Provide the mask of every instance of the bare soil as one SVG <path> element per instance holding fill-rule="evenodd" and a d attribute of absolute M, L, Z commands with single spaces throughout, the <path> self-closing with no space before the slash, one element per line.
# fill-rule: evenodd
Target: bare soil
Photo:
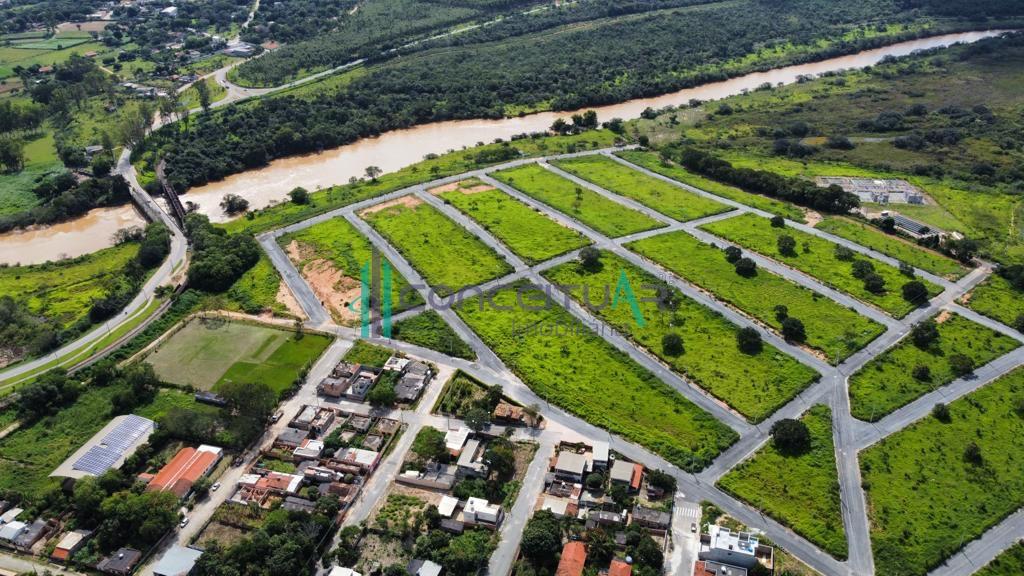
<path fill-rule="evenodd" d="M 363 216 L 385 210 L 392 207 L 399 206 L 404 206 L 411 209 L 423 203 L 422 200 L 412 195 L 407 195 L 396 199 L 378 204 L 365 209 L 358 214 Z"/>
<path fill-rule="evenodd" d="M 319 299 L 323 302 L 336 320 L 344 324 L 351 324 L 359 320 L 359 314 L 346 306 L 360 296 L 361 285 L 357 279 L 347 276 L 330 261 L 320 258 L 311 258 L 315 255 L 311 248 L 293 240 L 287 247 L 287 252 L 291 261 L 301 268 L 301 273 Z M 281 294 L 279 290 L 277 301 L 281 301 Z M 294 306 L 298 307 L 297 301 Z"/>
<path fill-rule="evenodd" d="M 276 297 L 276 301 L 284 306 L 291 313 L 300 318 L 305 318 L 305 314 L 289 288 L 285 282 L 281 280 Z"/>

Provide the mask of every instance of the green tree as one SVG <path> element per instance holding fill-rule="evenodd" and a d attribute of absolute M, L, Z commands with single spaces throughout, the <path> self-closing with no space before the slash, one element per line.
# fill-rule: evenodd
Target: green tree
<path fill-rule="evenodd" d="M 479 431 L 485 428 L 490 422 L 490 413 L 479 406 L 474 406 L 467 411 L 465 417 L 466 426 L 475 431 Z"/>
<path fill-rule="evenodd" d="M 419 431 L 411 446 L 412 451 L 424 461 L 439 460 L 447 454 L 444 437 L 444 433 L 432 427 L 426 426 Z"/>
<path fill-rule="evenodd" d="M 520 548 L 523 556 L 536 565 L 553 565 L 562 546 L 562 532 L 559 520 L 549 510 L 540 510 L 533 515 L 524 528 Z"/>
<path fill-rule="evenodd" d="M 792 236 L 784 234 L 777 238 L 777 248 L 780 254 L 787 256 L 793 256 L 797 253 L 795 252 L 796 242 Z"/>
<path fill-rule="evenodd" d="M 788 454 L 802 454 L 811 448 L 811 440 L 810 433 L 806 425 L 800 420 L 786 418 L 776 421 L 772 426 L 770 431 L 773 440 L 773 444 L 781 453 Z"/>

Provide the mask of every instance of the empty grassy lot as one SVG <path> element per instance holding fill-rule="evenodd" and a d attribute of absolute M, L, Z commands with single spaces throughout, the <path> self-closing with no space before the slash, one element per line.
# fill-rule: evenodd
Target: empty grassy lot
<path fill-rule="evenodd" d="M 227 322 L 220 319 L 207 320 L 194 319 L 158 347 L 145 361 L 153 366 L 156 373 L 163 381 L 180 386 L 190 386 L 203 390 L 215 389 L 218 383 L 228 381 L 253 383 L 262 382 L 278 393 L 288 390 L 301 370 L 320 355 L 331 341 L 323 336 L 307 334 L 297 341 L 293 332 L 238 322 Z"/>
<path fill-rule="evenodd" d="M 599 269 L 588 269 L 575 261 L 545 271 L 544 276 L 556 284 L 575 287 L 571 290 L 572 297 L 585 306 L 593 305 L 592 313 L 608 323 L 617 331 L 628 336 L 699 386 L 727 403 L 752 421 L 760 422 L 819 377 L 815 371 L 771 346 L 764 345 L 760 352 L 749 354 L 740 350 L 737 343 L 738 328 L 713 311 L 690 299 L 639 268 L 611 253 L 602 252 Z M 624 273 L 638 300 L 651 299 L 657 294 L 652 286 L 662 285 L 671 292 L 674 306 L 661 310 L 657 302 L 638 302 L 638 308 L 645 325 L 639 325 L 630 306 L 622 300 L 614 307 L 609 304 Z M 666 350 L 661 340 L 670 333 L 682 337 L 683 352 Z M 610 296 L 607 301 L 603 300 L 605 289 Z"/>
<path fill-rule="evenodd" d="M 480 284 L 511 272 L 512 267 L 475 236 L 427 204 L 417 203 L 411 207 L 399 202 L 385 208 L 363 213 L 362 217 L 381 233 L 417 270 L 436 293 L 444 295 L 460 289 Z"/>
<path fill-rule="evenodd" d="M 1019 542 L 1001 554 L 975 574 L 977 576 L 1018 576 L 1024 573 L 1024 543 Z"/>
<path fill-rule="evenodd" d="M 841 513 L 840 493 L 833 441 L 831 412 L 827 406 L 818 405 L 811 408 L 801 419 L 808 427 L 811 437 L 811 448 L 805 453 L 792 455 L 780 452 L 770 441 L 753 456 L 740 464 L 719 480 L 718 485 L 727 492 L 747 502 L 795 531 L 837 558 L 847 558 L 847 544 Z"/>
<path fill-rule="evenodd" d="M 457 312 L 503 361 L 541 397 L 597 426 L 607 429 L 652 450 L 684 469 L 692 471 L 701 469 L 738 438 L 736 433 L 689 401 L 613 347 L 588 327 L 578 324 L 567 311 L 553 304 L 540 311 L 516 306 L 517 290 L 526 290 L 526 284 L 520 283 L 496 291 L 493 300 L 498 306 L 480 305 L 478 300 L 467 301 L 457 308 Z M 523 294 L 533 302 L 543 297 L 535 293 Z"/>
<path fill-rule="evenodd" d="M 1024 415 L 1016 408 L 1024 394 L 1024 370 L 1019 369 L 949 405 L 950 419 L 944 422 L 930 416 L 887 438 L 860 454 L 863 482 L 869 506 L 873 550 L 877 574 L 923 575 L 1024 504 L 1024 476 L 1020 472 L 1024 453 L 1020 439 L 1024 434 Z"/>
<path fill-rule="evenodd" d="M 809 289 L 762 269 L 750 277 L 741 276 L 725 258 L 724 251 L 711 245 L 706 244 L 684 232 L 673 232 L 629 243 L 628 248 L 660 264 L 684 279 L 712 293 L 717 299 L 729 303 L 779 332 L 782 326 L 773 308 L 779 305 L 787 306 L 789 316 L 802 320 L 807 334 L 806 344 L 822 352 L 834 363 L 838 363 L 866 345 L 885 331 L 883 326 Z"/>
<path fill-rule="evenodd" d="M 117 280 L 123 273 L 124 268 L 136 255 L 139 245 L 135 243 L 128 243 L 94 252 L 74 259 L 28 266 L 0 267 L 0 294 L 9 295 L 25 303 L 32 312 L 55 320 L 65 328 L 87 318 L 92 301 L 105 295 L 107 285 Z"/>
<path fill-rule="evenodd" d="M 61 479 L 48 477 L 54 469 L 108 422 L 111 417 L 111 398 L 125 390 L 123 386 L 87 388 L 74 404 L 52 416 L 43 419 L 29 426 L 18 430 L 0 441 L 0 491 L 13 490 L 32 499 L 41 498 L 46 492 L 59 486 Z M 152 403 L 135 409 L 132 413 L 152 419 L 158 419 L 171 408 L 184 406 L 200 410 L 216 411 L 216 408 L 196 405 L 191 394 L 173 389 L 161 389 Z"/>
<path fill-rule="evenodd" d="M 392 327 L 392 337 L 399 340 L 441 352 L 447 355 L 474 361 L 476 355 L 470 346 L 461 339 L 439 314 L 430 309 L 410 318 L 396 322 Z"/>
<path fill-rule="evenodd" d="M 826 217 L 814 226 L 819 229 L 872 249 L 918 268 L 949 279 L 956 279 L 966 274 L 967 269 L 956 261 L 938 253 L 919 246 L 897 236 L 888 234 L 866 223 L 843 217 Z"/>
<path fill-rule="evenodd" d="M 875 421 L 924 394 L 951 382 L 958 378 L 950 364 L 950 357 L 959 354 L 967 356 L 979 367 L 1018 347 L 1017 341 L 957 315 L 951 315 L 938 325 L 939 338 L 925 349 L 918 347 L 909 336 L 881 355 L 872 360 L 850 378 L 849 387 L 852 415 L 862 420 Z M 913 374 L 917 366 L 927 366 L 931 376 L 926 380 L 915 378 Z"/>
<path fill-rule="evenodd" d="M 1018 318 L 1024 315 L 1024 292 L 1014 289 L 1009 281 L 996 274 L 993 274 L 972 291 L 966 305 L 972 310 L 1008 325 L 1013 326 Z"/>
<path fill-rule="evenodd" d="M 342 358 L 347 362 L 362 364 L 373 366 L 382 367 L 392 355 L 396 355 L 396 352 L 389 348 L 368 343 L 362 340 L 357 340 Z"/>
<path fill-rule="evenodd" d="M 604 235 L 613 238 L 662 227 L 661 223 L 639 212 L 626 207 L 599 194 L 576 184 L 549 171 L 536 164 L 531 164 L 493 173 L 491 176 L 535 199 L 548 205 L 565 214 L 578 220 L 587 226 Z"/>
<path fill-rule="evenodd" d="M 885 292 L 873 293 L 865 288 L 862 280 L 852 276 L 852 261 L 843 261 L 836 257 L 836 243 L 789 227 L 773 228 L 768 219 L 751 214 L 743 215 L 708 224 L 701 228 L 711 233 L 800 270 L 826 284 L 875 305 L 899 319 L 915 309 L 916 305 L 902 298 L 901 287 L 911 279 L 901 274 L 897 268 L 859 255 L 855 256 L 855 260 L 868 260 L 885 282 Z M 796 241 L 795 253 L 791 255 L 782 255 L 777 244 L 779 236 L 788 235 Z M 941 287 L 924 281 L 931 297 L 941 292 Z"/>
<path fill-rule="evenodd" d="M 732 208 L 723 204 L 646 175 L 601 155 L 591 155 L 561 160 L 554 162 L 556 166 L 616 194 L 630 198 L 669 217 L 679 221 L 688 221 L 732 210 Z"/>
<path fill-rule="evenodd" d="M 464 181 L 459 188 L 441 193 L 440 197 L 477 222 L 528 263 L 537 263 L 589 244 L 588 240 L 581 234 L 560 224 L 504 193 L 479 182 Z"/>
<path fill-rule="evenodd" d="M 343 218 L 335 218 L 278 238 L 279 244 L 286 249 L 292 261 L 318 294 L 328 305 L 336 320 L 349 325 L 358 322 L 358 313 L 343 309 L 349 300 L 358 299 L 362 267 L 371 262 L 373 245 L 353 225 Z M 392 276 L 392 310 L 399 311 L 422 303 L 422 299 L 417 292 L 408 289 L 409 282 L 391 264 Z"/>
<path fill-rule="evenodd" d="M 627 150 L 616 153 L 616 155 L 632 163 L 662 175 L 705 191 L 762 210 L 783 216 L 788 219 L 799 222 L 804 222 L 804 215 L 803 210 L 794 205 L 767 197 L 749 193 L 741 189 L 718 182 L 690 172 L 672 161 L 662 159 L 658 153 L 635 150 Z"/>
<path fill-rule="evenodd" d="M 226 294 L 229 301 L 224 308 L 238 310 L 251 314 L 259 314 L 270 310 L 275 316 L 289 317 L 294 316 L 285 305 L 278 301 L 277 297 L 282 281 L 281 277 L 267 255 L 261 251 L 259 261 L 242 275 L 231 287 Z"/>

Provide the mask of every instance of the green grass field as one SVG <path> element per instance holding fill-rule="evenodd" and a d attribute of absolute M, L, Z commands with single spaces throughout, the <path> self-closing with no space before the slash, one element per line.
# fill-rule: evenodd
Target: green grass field
<path fill-rule="evenodd" d="M 1018 576 L 1024 573 L 1024 543 L 1019 542 L 998 556 L 991 562 L 976 573 L 976 576 Z"/>
<path fill-rule="evenodd" d="M 349 351 L 343 357 L 346 362 L 364 364 L 371 366 L 382 367 L 390 357 L 396 354 L 394 351 L 388 348 L 368 343 L 362 340 L 357 340 Z"/>
<path fill-rule="evenodd" d="M 39 135 L 26 142 L 24 149 L 25 164 L 20 172 L 9 174 L 0 174 L 0 216 L 24 211 L 40 204 L 40 199 L 32 192 L 37 180 L 45 175 L 59 171 L 64 167 L 57 157 L 53 134 L 50 130 L 44 130 Z"/>
<path fill-rule="evenodd" d="M 740 351 L 737 341 L 738 328 L 711 310 L 690 299 L 674 288 L 670 288 L 678 305 L 674 310 L 661 310 L 656 302 L 639 302 L 638 308 L 645 325 L 639 325 L 630 307 L 623 302 L 613 307 L 603 300 L 604 293 L 617 294 L 620 277 L 624 273 L 638 300 L 655 296 L 654 290 L 643 287 L 659 285 L 658 279 L 611 253 L 602 252 L 600 270 L 588 270 L 575 261 L 545 271 L 543 276 L 556 284 L 575 287 L 571 290 L 572 297 L 585 306 L 594 306 L 592 313 L 610 324 L 617 332 L 627 335 L 695 384 L 721 399 L 752 421 L 762 421 L 819 377 L 815 371 L 767 344 L 759 353 L 749 354 Z M 661 339 L 668 334 L 677 334 L 682 338 L 684 351 L 679 354 L 664 351 Z"/>
<path fill-rule="evenodd" d="M 875 421 L 924 394 L 952 382 L 957 377 L 950 365 L 949 357 L 955 354 L 962 354 L 971 358 L 977 368 L 1018 347 L 1017 341 L 957 315 L 952 315 L 938 325 L 939 339 L 927 349 L 921 349 L 908 337 L 867 364 L 849 379 L 849 388 L 852 415 L 862 420 Z M 928 366 L 931 378 L 925 382 L 916 378 L 912 374 L 916 366 Z"/>
<path fill-rule="evenodd" d="M 865 247 L 870 248 L 918 268 L 949 279 L 956 279 L 966 274 L 967 269 L 954 260 L 894 235 L 887 234 L 869 224 L 842 217 L 827 217 L 815 225 L 816 228 L 857 243 Z"/>
<path fill-rule="evenodd" d="M 291 316 L 285 305 L 277 301 L 277 296 L 282 280 L 279 274 L 267 255 L 261 251 L 259 261 L 236 281 L 227 292 L 226 296 L 229 301 L 223 308 L 242 311 L 251 314 L 257 314 L 269 311 L 278 316 Z"/>
<path fill-rule="evenodd" d="M 593 183 L 609 191 L 634 200 L 678 221 L 687 221 L 726 212 L 733 208 L 649 176 L 618 163 L 614 160 L 600 155 L 592 155 L 561 160 L 553 162 L 556 166 Z"/>
<path fill-rule="evenodd" d="M 804 215 L 802 210 L 797 206 L 767 197 L 749 193 L 738 188 L 721 183 L 690 172 L 673 162 L 661 159 L 658 153 L 633 150 L 617 152 L 616 155 L 632 163 L 665 176 L 713 194 L 739 202 L 755 208 L 783 216 L 788 219 L 799 222 L 804 222 Z"/>
<path fill-rule="evenodd" d="M 841 512 L 840 493 L 833 441 L 831 412 L 827 406 L 818 405 L 811 408 L 801 419 L 808 427 L 811 437 L 811 448 L 804 454 L 791 455 L 780 452 L 770 441 L 753 456 L 740 464 L 719 480 L 718 486 L 727 492 L 747 502 L 796 532 L 838 559 L 847 558 L 847 545 Z"/>
<path fill-rule="evenodd" d="M 503 361 L 539 395 L 552 403 L 578 415 L 589 422 L 645 446 L 686 470 L 699 470 L 738 438 L 735 432 L 696 406 L 613 347 L 587 327 L 579 325 L 567 311 L 555 304 L 543 311 L 516 307 L 517 289 L 525 284 L 517 284 L 497 291 L 493 299 L 497 306 L 480 306 L 477 300 L 468 301 L 457 308 L 457 312 Z"/>
<path fill-rule="evenodd" d="M 673 232 L 629 243 L 628 248 L 662 265 L 684 279 L 714 294 L 717 299 L 729 303 L 778 331 L 782 327 L 774 311 L 775 305 L 787 306 L 789 316 L 800 319 L 804 324 L 807 335 L 806 344 L 826 354 L 833 363 L 838 363 L 866 345 L 884 331 L 884 326 L 858 314 L 809 289 L 762 269 L 751 277 L 744 277 L 736 273 L 733 265 L 726 260 L 722 250 L 706 244 L 684 232 Z"/>
<path fill-rule="evenodd" d="M 194 86 L 192 86 L 181 93 L 179 102 L 182 107 L 187 107 L 188 109 L 199 108 L 201 104 L 198 89 Z M 227 95 L 227 89 L 222 86 L 212 77 L 202 80 L 207 86 L 209 92 L 211 104 L 224 99 Z"/>
<path fill-rule="evenodd" d="M 395 205 L 369 213 L 364 212 L 362 217 L 378 230 L 417 270 L 428 284 L 439 294 L 443 295 L 497 278 L 512 271 L 512 267 L 475 236 L 427 204 L 418 204 L 411 208 L 402 204 Z"/>
<path fill-rule="evenodd" d="M 302 369 L 317 358 L 330 345 L 330 338 L 308 334 L 298 341 L 293 332 L 245 323 L 196 319 L 191 321 L 158 347 L 145 361 L 151 365 L 162 380 L 171 384 L 205 390 L 215 389 L 218 384 L 229 381 L 251 383 L 262 382 L 278 393 L 288 390 Z"/>
<path fill-rule="evenodd" d="M 439 195 L 445 202 L 453 205 L 463 213 L 472 218 L 528 263 L 537 263 L 589 244 L 583 235 L 560 224 L 497 189 L 466 192 L 470 188 L 481 185 L 480 181 L 463 181 L 459 189 L 444 192 Z"/>
<path fill-rule="evenodd" d="M 428 310 L 410 318 L 396 322 L 392 327 L 392 338 L 421 346 L 455 357 L 470 360 L 475 360 L 477 356 L 474 352 L 437 313 L 432 310 Z"/>
<path fill-rule="evenodd" d="M 966 304 L 970 309 L 1008 325 L 1013 326 L 1018 318 L 1024 315 L 1024 293 L 1013 288 L 1010 282 L 994 273 L 971 292 L 970 297 Z"/>
<path fill-rule="evenodd" d="M 87 255 L 65 261 L 28 266 L 0 267 L 0 294 L 13 296 L 16 300 L 24 302 L 32 312 L 55 320 L 62 326 L 66 328 L 87 317 L 92 301 L 105 295 L 107 285 L 117 280 L 123 273 L 124 266 L 137 255 L 139 244 L 130 243 L 97 251 Z"/>
<path fill-rule="evenodd" d="M 74 404 L 53 416 L 43 419 L 0 440 L 0 491 L 13 490 L 31 499 L 38 499 L 48 491 L 60 485 L 60 479 L 48 477 L 54 469 L 108 422 L 110 418 L 111 398 L 124 390 L 119 386 L 87 389 Z M 186 406 L 201 410 L 215 411 L 215 408 L 196 405 L 191 394 L 173 389 L 161 389 L 152 404 L 135 409 L 132 413 L 155 420 L 174 407 Z"/>
<path fill-rule="evenodd" d="M 326 260 L 342 275 L 342 280 L 348 284 L 354 286 L 361 282 L 361 268 L 371 262 L 373 244 L 344 218 L 335 218 L 278 238 L 279 244 L 286 249 L 298 269 L 308 278 L 311 265 L 320 265 Z M 415 292 L 408 289 L 408 281 L 392 266 L 392 305 L 394 312 L 422 303 L 422 298 Z M 330 308 L 338 321 L 349 326 L 358 322 L 358 318 L 351 314 L 340 317 L 336 309 L 345 306 L 346 302 L 332 301 Z M 290 250 L 290 243 L 297 242 L 296 250 Z M 299 258 L 292 257 L 296 251 Z M 406 302 L 402 302 L 403 292 Z"/>
<path fill-rule="evenodd" d="M 69 58 L 72 53 L 83 54 L 94 51 L 101 55 L 112 49 L 99 42 L 86 42 L 58 50 L 54 49 L 28 49 L 8 47 L 0 47 L 0 79 L 14 76 L 14 66 L 20 66 L 28 68 L 36 64 L 40 66 L 47 66 L 63 62 Z"/>
<path fill-rule="evenodd" d="M 662 224 L 637 211 L 631 209 L 580 186 L 547 170 L 536 164 L 530 164 L 523 166 L 493 173 L 493 177 L 535 199 L 546 204 L 567 215 L 576 219 L 600 233 L 612 238 L 661 227 Z"/>
<path fill-rule="evenodd" d="M 897 318 L 901 318 L 917 307 L 902 297 L 901 286 L 911 280 L 900 273 L 898 269 L 878 261 L 870 260 L 875 270 L 885 281 L 885 291 L 879 294 L 873 293 L 865 288 L 862 281 L 852 275 L 852 262 L 839 260 L 834 253 L 837 245 L 832 242 L 792 228 L 773 228 L 767 219 L 749 213 L 702 226 L 704 230 L 802 271 L 826 284 L 879 307 Z M 777 246 L 777 239 L 783 235 L 788 235 L 796 241 L 795 255 L 782 255 Z M 941 292 L 941 288 L 925 281 L 931 297 Z M 867 259 L 858 255 L 856 259 Z"/>
<path fill-rule="evenodd" d="M 1014 409 L 1024 395 L 1024 370 L 1019 369 L 949 405 L 950 422 L 946 423 L 930 416 L 887 438 L 859 454 L 871 523 L 872 544 L 877 574 L 923 575 L 1024 504 L 1024 477 L 1021 473 L 1022 447 L 1020 439 L 1024 434 L 1024 416 Z M 980 450 L 980 462 L 966 458 L 968 447 L 974 443 Z"/>

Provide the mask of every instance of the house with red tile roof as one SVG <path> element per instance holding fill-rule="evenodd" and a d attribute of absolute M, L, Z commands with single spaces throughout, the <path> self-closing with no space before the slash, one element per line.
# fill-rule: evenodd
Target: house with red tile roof
<path fill-rule="evenodd" d="M 222 449 L 212 446 L 202 445 L 197 448 L 186 447 L 180 450 L 149 482 L 147 486 L 147 491 L 170 491 L 180 498 L 184 498 L 191 490 L 196 481 L 208 474 L 214 468 L 221 458 Z"/>
<path fill-rule="evenodd" d="M 576 541 L 569 541 L 563 548 L 555 576 L 582 576 L 587 554 L 585 546 L 582 542 Z"/>

